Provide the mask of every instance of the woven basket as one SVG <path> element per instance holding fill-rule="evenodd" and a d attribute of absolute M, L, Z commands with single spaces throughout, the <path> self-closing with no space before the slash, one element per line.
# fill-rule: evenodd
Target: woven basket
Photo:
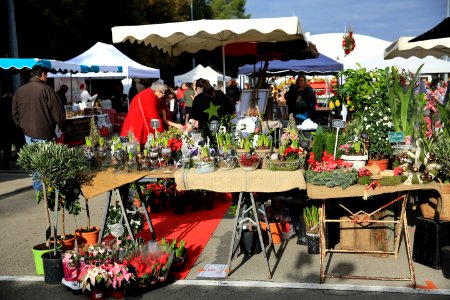
<path fill-rule="evenodd" d="M 422 213 L 423 217 L 427 218 L 436 219 L 443 221 L 450 221 L 450 184 L 442 184 L 441 192 L 442 198 L 437 191 L 427 191 L 428 198 L 423 201 L 420 205 L 420 209 Z M 441 203 L 440 207 L 437 206 Z"/>
<path fill-rule="evenodd" d="M 266 169 L 268 168 L 268 164 L 270 159 L 271 151 L 270 149 L 255 149 L 255 154 L 257 154 L 260 158 L 261 156 L 261 161 L 259 167 L 261 169 Z"/>

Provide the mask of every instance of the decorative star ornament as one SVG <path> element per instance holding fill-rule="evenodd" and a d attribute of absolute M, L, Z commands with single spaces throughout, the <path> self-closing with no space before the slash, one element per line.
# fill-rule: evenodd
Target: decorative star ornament
<path fill-rule="evenodd" d="M 218 111 L 219 110 L 221 106 L 219 105 L 216 106 L 212 103 L 210 103 L 210 105 L 208 109 L 204 110 L 204 113 L 207 113 L 209 115 L 208 120 L 212 120 L 210 119 L 215 116 L 218 118 L 219 118 Z"/>

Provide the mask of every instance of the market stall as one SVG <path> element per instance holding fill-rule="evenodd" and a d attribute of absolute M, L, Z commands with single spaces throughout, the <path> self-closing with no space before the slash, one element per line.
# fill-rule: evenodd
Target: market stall
<path fill-rule="evenodd" d="M 232 272 L 232 261 L 235 251 L 236 239 L 239 241 L 241 234 L 244 220 L 250 220 L 256 227 L 258 234 L 263 256 L 267 265 L 269 279 L 273 276 L 267 255 L 267 249 L 264 244 L 262 233 L 260 225 L 259 215 L 261 214 L 267 228 L 270 228 L 264 208 L 264 204 L 256 203 L 252 193 L 257 192 L 269 193 L 274 192 L 281 192 L 296 189 L 305 189 L 306 185 L 302 170 L 296 171 L 280 171 L 276 172 L 263 169 L 252 171 L 246 171 L 241 168 L 237 168 L 232 170 L 218 170 L 209 174 L 200 174 L 191 169 L 184 169 L 175 171 L 175 181 L 179 190 L 202 189 L 219 192 L 239 192 L 239 199 L 237 205 L 237 212 L 234 222 L 232 236 L 227 265 L 229 270 L 228 275 Z M 247 212 L 244 207 L 244 200 L 247 196 L 250 200 L 250 206 L 248 210 L 252 211 L 250 218 L 246 214 Z M 268 229 L 269 249 L 275 252 L 270 231 Z"/>
<path fill-rule="evenodd" d="M 412 287 L 416 287 L 415 275 L 412 257 L 412 249 L 408 229 L 408 224 L 406 216 L 407 194 L 412 191 L 417 190 L 432 190 L 441 191 L 442 185 L 435 183 L 428 184 L 419 184 L 407 185 L 403 184 L 392 186 L 384 186 L 372 189 L 362 185 L 356 185 L 343 189 L 339 187 L 329 188 L 311 184 L 307 184 L 307 193 L 309 198 L 313 201 L 320 201 L 321 210 L 320 221 L 320 238 L 321 242 L 320 261 L 320 282 L 324 283 L 326 278 L 344 278 L 361 279 L 382 280 L 411 281 Z M 394 255 L 396 259 L 398 254 L 400 239 L 403 234 L 405 239 L 407 254 L 407 262 L 409 266 L 410 273 L 410 277 L 392 277 L 356 275 L 351 275 L 333 274 L 326 271 L 324 266 L 330 263 L 331 255 L 327 264 L 324 257 L 331 253 L 348 253 L 385 254 Z M 376 250 L 354 249 L 350 250 L 336 249 L 329 248 L 327 245 L 327 224 L 336 223 L 343 224 L 353 222 L 363 224 L 365 228 L 370 224 L 395 224 L 395 232 L 394 249 L 382 250 Z M 386 194 L 404 195 L 393 199 L 387 200 L 387 203 L 380 203 L 378 208 L 373 211 L 363 211 L 353 212 L 346 207 L 351 198 L 356 198 L 359 202 L 363 197 L 379 195 Z M 336 219 L 326 217 L 331 203 L 338 203 L 349 217 Z M 393 209 L 397 203 L 400 207 L 399 211 L 393 220 L 384 220 L 374 217 L 374 213 L 387 209 Z M 385 199 L 389 199 L 387 195 Z"/>

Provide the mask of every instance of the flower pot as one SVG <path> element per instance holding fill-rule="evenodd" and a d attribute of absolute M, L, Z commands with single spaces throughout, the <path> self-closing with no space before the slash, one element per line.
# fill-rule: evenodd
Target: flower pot
<path fill-rule="evenodd" d="M 34 258 L 36 274 L 39 275 L 44 275 L 43 263 L 42 259 L 42 255 L 50 251 L 44 242 L 41 244 L 35 245 L 32 249 L 33 254 Z"/>
<path fill-rule="evenodd" d="M 181 256 L 179 257 L 174 256 L 173 261 L 171 267 L 171 268 L 176 269 L 182 269 L 187 260 L 188 254 L 188 252 L 186 248 L 184 248 Z"/>
<path fill-rule="evenodd" d="M 383 159 L 379 160 L 370 160 L 367 162 L 367 166 L 371 167 L 374 163 L 375 164 L 379 167 L 380 171 L 380 172 L 386 170 L 388 166 L 389 160 L 387 159 Z"/>
<path fill-rule="evenodd" d="M 260 253 L 262 251 L 258 233 L 257 231 L 253 231 L 243 230 L 241 236 L 240 245 L 240 249 L 244 254 L 249 256 L 252 255 Z"/>
<path fill-rule="evenodd" d="M 111 297 L 115 299 L 124 299 L 125 297 L 125 292 L 124 288 L 120 288 L 116 289 L 112 288 L 110 293 Z"/>
<path fill-rule="evenodd" d="M 105 292 L 102 290 L 92 290 L 89 294 L 89 299 L 92 300 L 101 300 L 105 299 Z"/>
<path fill-rule="evenodd" d="M 46 243 L 43 243 L 36 245 L 32 248 L 32 252 L 34 257 L 35 266 L 36 274 L 39 275 L 44 275 L 43 263 L 42 258 L 42 254 L 46 253 L 53 249 L 53 247 L 52 246 L 50 250 L 46 245 Z M 62 249 L 60 244 L 58 244 L 58 245 L 58 250 Z"/>
<path fill-rule="evenodd" d="M 84 228 L 79 228 L 75 230 L 75 234 L 77 238 L 78 245 L 86 244 L 87 246 L 92 245 L 94 245 L 98 243 L 99 232 L 100 228 L 98 227 L 90 227 L 92 228 L 88 231 Z"/>
<path fill-rule="evenodd" d="M 268 168 L 269 158 L 270 160 L 271 149 L 255 149 L 255 154 L 257 154 L 261 159 L 258 168 L 261 169 L 266 169 Z"/>
<path fill-rule="evenodd" d="M 55 256 L 52 251 L 42 254 L 43 265 L 44 269 L 44 279 L 45 283 L 50 284 L 60 284 L 62 279 L 64 278 L 64 272 L 62 263 L 62 259 L 61 252 L 58 251 Z"/>
<path fill-rule="evenodd" d="M 64 251 L 69 250 L 73 250 L 74 248 L 74 247 L 76 236 L 72 234 L 69 234 L 65 236 L 67 238 L 63 239 L 61 235 L 57 237 L 58 243 L 61 244 L 63 252 Z M 53 240 L 52 238 L 51 241 Z"/>
<path fill-rule="evenodd" d="M 64 279 L 69 282 L 76 281 L 77 281 L 80 269 L 76 266 L 71 266 L 67 263 L 64 263 L 63 261 L 63 265 Z"/>
<path fill-rule="evenodd" d="M 446 246 L 441 248 L 442 269 L 443 276 L 448 279 L 450 279 L 450 246 Z"/>
<path fill-rule="evenodd" d="M 282 240 L 282 227 L 280 222 L 269 222 L 270 232 L 271 232 L 273 244 L 280 244 Z M 267 230 L 267 227 L 265 222 L 260 222 L 260 226 L 262 230 Z"/>
<path fill-rule="evenodd" d="M 299 223 L 299 227 L 298 234 L 297 244 L 302 245 L 307 245 L 306 227 L 305 220 L 302 212 L 300 215 Z"/>
<path fill-rule="evenodd" d="M 308 253 L 311 254 L 320 254 L 320 236 L 317 234 L 306 233 L 307 241 L 307 245 Z"/>
<path fill-rule="evenodd" d="M 357 170 L 365 166 L 368 159 L 368 156 L 366 155 L 342 155 L 341 158 L 344 162 L 348 162 L 353 164 L 352 167 Z"/>

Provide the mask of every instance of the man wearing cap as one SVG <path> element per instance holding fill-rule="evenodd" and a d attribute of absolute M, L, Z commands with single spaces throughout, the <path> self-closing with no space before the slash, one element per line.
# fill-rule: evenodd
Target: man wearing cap
<path fill-rule="evenodd" d="M 66 116 L 64 106 L 53 88 L 46 84 L 48 69 L 40 65 L 36 65 L 32 68 L 30 81 L 18 88 L 13 98 L 12 116 L 16 125 L 20 127 L 24 134 L 26 143 L 52 141 L 56 137 L 55 130 L 57 125 L 63 132 L 66 128 Z M 37 191 L 40 187 L 40 183 L 33 182 L 33 186 Z"/>

